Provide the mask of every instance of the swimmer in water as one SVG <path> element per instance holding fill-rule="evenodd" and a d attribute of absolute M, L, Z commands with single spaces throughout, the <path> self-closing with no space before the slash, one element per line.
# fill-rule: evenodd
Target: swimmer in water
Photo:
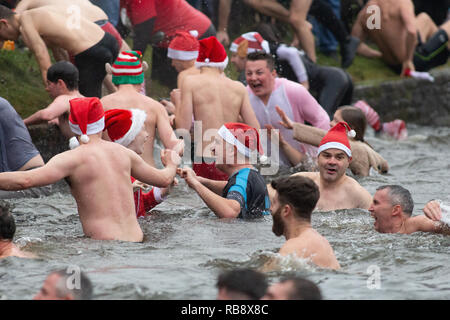
<path fill-rule="evenodd" d="M 373 149 L 364 139 L 365 130 L 367 125 L 366 117 L 360 109 L 352 106 L 343 106 L 336 111 L 330 124 L 333 128 L 338 122 L 345 121 L 355 132 L 357 136 L 349 139 L 350 148 L 352 152 L 352 160 L 349 165 L 353 174 L 361 176 L 368 176 L 370 173 L 370 168 L 374 168 L 380 173 L 387 173 L 389 169 L 387 161 Z M 310 144 L 314 146 L 319 146 L 320 142 L 326 134 L 325 130 L 300 123 L 293 122 L 280 107 L 275 107 L 282 121 L 280 123 L 284 128 L 293 130 L 293 138 L 301 142 Z M 282 135 L 278 134 L 274 138 L 278 137 L 279 145 L 288 157 L 291 163 L 295 165 L 299 163 L 305 159 L 305 154 L 291 147 L 284 139 Z M 271 134 L 273 127 L 268 127 Z"/>
<path fill-rule="evenodd" d="M 0 201 L 0 259 L 12 256 L 12 257 L 27 258 L 36 258 L 33 254 L 20 250 L 13 242 L 16 227 L 13 215 L 10 212 L 10 208 L 9 204 L 3 201 Z"/>
<path fill-rule="evenodd" d="M 78 274 L 79 280 L 74 283 L 79 283 L 79 286 L 72 285 L 69 288 L 68 283 L 72 284 L 73 282 L 74 272 L 68 268 L 52 272 L 47 277 L 41 289 L 32 300 L 91 300 L 93 293 L 93 287 L 92 283 L 85 273 L 82 271 Z"/>
<path fill-rule="evenodd" d="M 186 167 L 177 171 L 190 187 L 195 190 L 210 209 L 220 218 L 241 218 L 248 219 L 261 217 L 269 213 L 270 205 L 265 180 L 251 164 L 251 158 L 255 159 L 258 153 L 263 154 L 257 129 L 241 123 L 225 123 L 218 131 L 211 151 L 215 157 L 215 167 L 229 176 L 228 181 L 213 180 L 197 176 L 193 170 Z"/>
<path fill-rule="evenodd" d="M 137 153 L 142 156 L 145 143 L 149 136 L 145 126 L 146 112 L 139 109 L 112 109 L 105 112 L 105 130 L 103 136 L 104 139 L 118 143 Z M 133 185 L 136 213 L 137 217 L 145 217 L 150 210 L 163 201 L 169 192 L 169 188 L 162 188 L 154 187 L 149 191 L 145 191 L 150 187 L 138 181 L 135 178 L 131 177 Z"/>
<path fill-rule="evenodd" d="M 322 300 L 322 295 L 320 289 L 314 282 L 300 277 L 290 276 L 288 277 L 284 277 L 280 282 L 272 284 L 267 290 L 266 294 L 262 298 L 261 300 Z"/>
<path fill-rule="evenodd" d="M 136 218 L 135 206 L 130 175 L 142 182 L 160 187 L 167 187 L 172 183 L 181 160 L 177 153 L 171 150 L 162 150 L 161 155 L 161 160 L 165 168 L 159 170 L 149 165 L 134 152 L 118 144 L 103 140 L 101 136 L 104 128 L 104 115 L 103 108 L 98 98 L 78 98 L 70 100 L 70 112 L 69 121 L 71 129 L 76 135 L 72 140 L 72 147 L 79 146 L 71 150 L 58 154 L 52 158 L 42 167 L 24 172 L 12 172 L 0 173 L 0 189 L 7 190 L 20 190 L 54 183 L 66 177 L 70 179 L 71 192 L 76 201 L 80 219 L 85 235 L 94 239 L 105 240 L 115 240 L 139 242 L 143 241 L 143 233 Z"/>
<path fill-rule="evenodd" d="M 373 201 L 369 209 L 372 216 L 375 220 L 374 225 L 375 230 L 381 233 L 394 233 L 409 234 L 420 231 L 450 235 L 450 226 L 440 221 L 440 217 L 434 213 L 435 209 L 431 209 L 434 205 L 434 203 L 427 205 L 424 209 L 425 215 L 412 216 L 414 203 L 410 193 L 408 190 L 398 185 L 385 185 L 378 188 L 373 197 Z"/>
<path fill-rule="evenodd" d="M 346 171 L 352 160 L 352 152 L 349 141 L 347 137 L 347 130 L 354 134 L 346 122 L 339 122 L 332 128 L 328 132 L 322 139 L 319 145 L 318 152 L 318 162 L 319 172 L 300 172 L 293 175 L 296 176 L 302 176 L 310 178 L 319 186 L 320 196 L 316 209 L 322 211 L 327 211 L 343 209 L 353 209 L 355 208 L 368 209 L 372 200 L 371 194 L 354 179 L 346 175 Z"/>
<path fill-rule="evenodd" d="M 281 178 L 272 181 L 269 190 L 273 223 L 272 230 L 276 236 L 284 236 L 287 240 L 278 253 L 283 256 L 294 255 L 304 259 L 310 259 L 312 263 L 322 268 L 333 269 L 339 269 L 340 267 L 333 250 L 328 241 L 311 226 L 311 214 L 315 207 L 320 195 L 318 187 L 311 179 L 300 176 L 290 176 Z M 262 268 L 266 271 L 271 270 L 276 262 L 272 260 Z"/>

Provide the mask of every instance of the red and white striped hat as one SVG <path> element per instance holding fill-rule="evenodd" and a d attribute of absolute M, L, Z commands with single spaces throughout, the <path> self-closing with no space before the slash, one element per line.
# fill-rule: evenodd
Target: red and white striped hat
<path fill-rule="evenodd" d="M 258 32 L 249 32 L 243 34 L 232 42 L 230 49 L 231 52 L 238 52 L 239 47 L 244 43 L 246 42 L 248 43 L 247 54 L 258 51 L 265 51 L 266 53 L 270 53 L 269 43 L 265 40 L 262 37 Z"/>
<path fill-rule="evenodd" d="M 146 69 L 141 62 L 142 56 L 141 51 L 122 51 L 117 58 L 113 64 L 111 68 L 112 72 L 112 81 L 115 85 L 126 84 L 141 84 L 144 80 L 144 76 L 143 72 Z"/>
<path fill-rule="evenodd" d="M 338 122 L 335 126 L 331 128 L 328 132 L 322 139 L 319 145 L 318 151 L 318 155 L 323 151 L 330 149 L 338 149 L 344 151 L 351 159 L 352 154 L 349 142 L 347 135 L 347 129 L 348 131 L 348 136 L 355 137 L 356 135 L 355 131 L 350 128 L 346 122 Z"/>
<path fill-rule="evenodd" d="M 193 30 L 188 32 L 184 31 L 177 31 L 174 37 L 170 43 L 168 49 L 168 58 L 186 61 L 195 59 L 198 57 L 199 49 L 199 43 L 197 39 L 199 33 L 195 30 Z"/>
<path fill-rule="evenodd" d="M 83 143 L 89 143 L 89 135 L 95 134 L 103 131 L 105 122 L 104 111 L 100 100 L 96 97 L 92 97 L 90 98 L 76 98 L 69 101 L 70 105 L 69 124 L 72 132 L 81 136 L 80 139 Z M 77 146 L 78 141 L 71 139 L 71 149 Z"/>

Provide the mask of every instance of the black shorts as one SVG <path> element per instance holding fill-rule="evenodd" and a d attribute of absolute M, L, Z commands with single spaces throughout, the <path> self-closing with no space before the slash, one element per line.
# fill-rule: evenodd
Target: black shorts
<path fill-rule="evenodd" d="M 105 64 L 108 63 L 112 64 L 117 57 L 120 49 L 115 38 L 110 34 L 105 32 L 104 36 L 97 44 L 75 56 L 74 59 L 75 65 L 79 71 L 79 89 L 80 93 L 87 97 L 101 97 L 102 83 L 106 75 Z"/>
<path fill-rule="evenodd" d="M 448 45 L 448 36 L 444 30 L 440 29 L 424 44 L 421 40 L 420 35 L 418 35 L 418 44 L 415 50 L 413 61 L 416 71 L 427 71 L 433 68 L 446 63 L 448 59 L 449 54 Z"/>

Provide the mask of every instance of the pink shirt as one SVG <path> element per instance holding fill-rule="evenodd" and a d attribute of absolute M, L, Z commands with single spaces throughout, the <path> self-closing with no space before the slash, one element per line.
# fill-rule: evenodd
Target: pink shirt
<path fill-rule="evenodd" d="M 292 119 L 296 122 L 303 123 L 307 122 L 314 126 L 328 131 L 330 128 L 330 119 L 327 113 L 319 104 L 306 88 L 299 84 L 284 78 L 276 78 L 273 90 L 266 106 L 260 98 L 255 95 L 248 85 L 247 88 L 252 106 L 256 116 L 262 128 L 268 123 L 280 131 L 286 141 L 295 148 L 312 156 L 316 156 L 317 148 L 306 144 L 302 144 L 293 138 L 293 130 L 286 129 L 279 124 L 280 118 L 274 107 L 279 106 Z M 292 166 L 284 153 L 280 152 L 280 164 Z M 265 150 L 270 150 L 269 146 L 266 143 Z"/>

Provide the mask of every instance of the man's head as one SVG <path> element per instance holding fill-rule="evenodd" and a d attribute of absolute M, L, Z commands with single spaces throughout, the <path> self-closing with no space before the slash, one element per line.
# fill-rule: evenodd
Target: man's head
<path fill-rule="evenodd" d="M 225 69 L 228 63 L 228 57 L 226 53 L 225 49 L 222 44 L 218 41 L 216 37 L 212 36 L 205 39 L 199 40 L 199 53 L 195 65 L 198 68 L 206 67 L 217 68 L 222 71 Z"/>
<path fill-rule="evenodd" d="M 274 66 L 274 60 L 272 56 L 264 52 L 253 52 L 255 53 L 250 53 L 247 57 L 246 67 L 245 68 L 246 80 L 249 86 L 255 95 L 262 99 L 270 97 L 271 94 L 274 88 L 276 73 Z"/>
<path fill-rule="evenodd" d="M 404 220 L 411 217 L 414 207 L 414 203 L 410 193 L 408 190 L 398 185 L 385 185 L 378 187 L 373 197 L 372 203 L 369 209 L 373 218 L 375 219 L 374 226 L 377 232 L 386 233 L 394 233 L 398 232 L 403 223 Z"/>
<path fill-rule="evenodd" d="M 286 225 L 288 224 L 292 226 L 295 221 L 304 221 L 310 223 L 311 219 L 311 214 L 319 200 L 320 194 L 318 187 L 312 180 L 306 177 L 292 175 L 294 176 L 282 177 L 271 182 L 270 195 L 271 209 L 270 207 L 273 219 L 273 225 L 272 230 L 276 236 L 280 236 L 285 233 Z"/>
<path fill-rule="evenodd" d="M 65 61 L 57 62 L 50 67 L 47 72 L 47 85 L 46 89 L 49 94 L 53 99 L 59 96 L 59 95 L 66 94 L 70 91 L 78 90 L 79 73 L 77 68 L 71 62 Z"/>
<path fill-rule="evenodd" d="M 232 43 L 230 47 L 231 57 L 231 61 L 239 72 L 245 70 L 245 66 L 247 59 L 247 54 L 260 51 L 270 53 L 269 43 L 263 39 L 259 33 L 255 32 L 248 32 L 235 39 Z"/>
<path fill-rule="evenodd" d="M 225 123 L 218 131 L 216 135 L 214 144 L 212 148 L 212 152 L 216 158 L 216 165 L 220 166 L 225 165 L 245 164 L 257 161 L 258 153 L 260 157 L 264 157 L 259 135 L 258 130 L 243 123 Z"/>
<path fill-rule="evenodd" d="M 4 240 L 5 241 L 11 241 L 13 240 L 16 229 L 15 221 L 13 216 L 10 212 L 10 206 L 7 202 L 3 201 L 0 201 L 0 241 Z"/>
<path fill-rule="evenodd" d="M 175 36 L 170 43 L 168 49 L 168 56 L 172 61 L 172 66 L 179 72 L 185 70 L 194 66 L 199 53 L 199 43 L 197 39 L 199 33 L 195 30 L 188 32 L 182 31 L 178 31 Z"/>
<path fill-rule="evenodd" d="M 15 14 L 12 10 L 0 4 L 0 41 L 11 40 L 16 41 L 20 34 L 19 24 L 14 18 Z"/>
<path fill-rule="evenodd" d="M 105 131 L 109 139 L 113 142 L 118 143 L 134 151 L 138 154 L 142 154 L 144 150 L 144 145 L 148 137 L 148 133 L 145 127 L 146 114 L 144 110 L 134 109 L 129 110 L 123 109 L 113 109 L 105 111 Z"/>
<path fill-rule="evenodd" d="M 225 272 L 219 275 L 217 283 L 218 293 L 217 300 L 259 300 L 266 292 L 268 285 L 264 274 L 250 269 L 236 269 L 231 271 Z"/>
<path fill-rule="evenodd" d="M 265 300 L 321 300 L 322 296 L 320 290 L 317 285 L 310 281 L 306 279 L 298 277 L 287 277 L 282 280 L 278 283 L 273 284 L 267 289 L 267 293 L 265 295 L 262 299 Z"/>
<path fill-rule="evenodd" d="M 35 295 L 34 300 L 92 300 L 93 287 L 91 282 L 84 272 L 74 273 L 68 272 L 68 270 L 59 270 L 54 272 L 53 272 L 48 276 L 39 292 Z M 77 279 L 74 277 L 80 277 Z"/>
<path fill-rule="evenodd" d="M 349 135 L 354 137 L 355 133 L 345 122 L 339 122 L 333 127 L 327 133 L 320 142 L 318 150 L 318 163 L 321 179 L 328 183 L 334 183 L 340 180 L 341 177 L 345 175 L 346 170 L 350 164 L 352 155 L 349 142 L 347 135 L 347 130 L 349 130 Z"/>

